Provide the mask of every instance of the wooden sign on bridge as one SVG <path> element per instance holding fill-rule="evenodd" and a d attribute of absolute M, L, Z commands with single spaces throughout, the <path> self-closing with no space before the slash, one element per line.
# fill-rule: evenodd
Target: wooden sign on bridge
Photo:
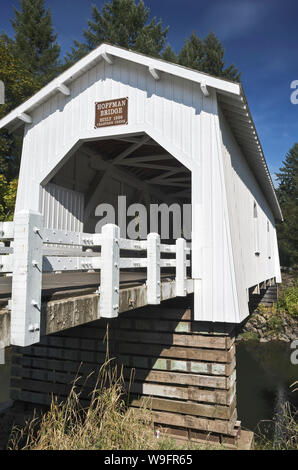
<path fill-rule="evenodd" d="M 105 101 L 96 103 L 95 120 L 95 128 L 119 125 L 128 124 L 128 97 L 118 99 Z"/>

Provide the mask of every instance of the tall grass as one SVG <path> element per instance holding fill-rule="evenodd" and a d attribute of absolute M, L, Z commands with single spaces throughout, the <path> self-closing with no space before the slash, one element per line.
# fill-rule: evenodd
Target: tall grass
<path fill-rule="evenodd" d="M 271 421 L 264 421 L 259 424 L 257 433 L 255 434 L 256 450 L 298 450 L 298 410 L 292 410 L 290 404 L 286 403 L 281 414 L 277 416 Z M 272 438 L 267 437 L 271 434 Z"/>
<path fill-rule="evenodd" d="M 112 367 L 109 360 L 100 369 L 95 386 L 90 398 L 90 404 L 86 407 L 81 406 L 80 393 L 76 387 L 77 378 L 72 387 L 68 397 L 64 402 L 58 402 L 54 396 L 49 410 L 40 416 L 34 416 L 32 420 L 27 423 L 23 429 L 15 428 L 12 433 L 9 449 L 36 450 L 77 450 L 81 449 L 114 450 L 136 450 L 156 448 L 158 444 L 154 432 L 152 416 L 150 410 L 145 407 L 138 409 L 128 408 L 124 399 L 125 395 L 124 381 L 122 373 L 118 374 L 117 366 Z"/>
<path fill-rule="evenodd" d="M 80 393 L 77 388 L 77 383 L 81 377 L 77 377 L 66 400 L 58 403 L 57 398 L 53 397 L 49 410 L 39 416 L 35 414 L 32 419 L 27 422 L 23 428 L 14 427 L 11 436 L 8 448 L 12 450 L 160 450 L 181 449 L 206 450 L 214 447 L 208 443 L 199 445 L 188 441 L 183 447 L 165 433 L 156 435 L 153 422 L 153 416 L 150 406 L 150 399 L 139 409 L 129 408 L 128 403 L 129 396 L 126 391 L 122 370 L 118 373 L 117 366 L 111 366 L 109 359 L 100 369 L 93 392 L 91 393 L 89 405 L 85 407 L 81 406 Z"/>
<path fill-rule="evenodd" d="M 27 421 L 23 428 L 13 427 L 8 448 L 12 450 L 161 450 L 182 449 L 205 450 L 215 447 L 213 443 L 200 444 L 189 442 L 182 446 L 167 435 L 166 430 L 161 433 L 155 433 L 150 396 L 140 408 L 129 408 L 129 392 L 134 376 L 134 369 L 132 369 L 128 386 L 126 386 L 123 374 L 123 367 L 119 369 L 110 358 L 109 345 L 109 329 L 108 325 L 104 340 L 106 344 L 106 360 L 100 369 L 89 397 L 90 399 L 87 406 L 82 405 L 81 395 L 89 380 L 94 383 L 94 373 L 88 376 L 83 384 L 79 386 L 81 378 L 78 373 L 73 383 L 69 394 L 66 400 L 59 402 L 57 398 L 53 396 L 49 410 L 39 415 L 35 412 L 33 418 Z M 218 449 L 223 448 L 219 444 Z"/>
<path fill-rule="evenodd" d="M 255 436 L 256 445 L 256 449 L 263 450 L 298 450 L 298 410 L 292 406 L 288 401 L 283 406 L 280 414 L 276 415 L 272 421 L 264 421 L 258 424 L 258 431 Z M 298 381 L 295 381 L 290 387 L 293 393 L 298 391 L 297 384 L 298 386 Z M 267 437 L 271 434 L 272 438 Z"/>

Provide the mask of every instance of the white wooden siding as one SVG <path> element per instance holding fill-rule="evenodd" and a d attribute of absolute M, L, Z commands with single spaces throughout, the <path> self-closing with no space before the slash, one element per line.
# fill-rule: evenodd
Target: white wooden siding
<path fill-rule="evenodd" d="M 77 232 L 83 232 L 84 202 L 84 194 L 53 184 L 47 184 L 46 186 L 40 188 L 40 202 L 39 211 L 44 217 L 44 227 Z"/>
<path fill-rule="evenodd" d="M 220 119 L 222 152 L 224 163 L 225 178 L 233 247 L 233 254 L 236 276 L 238 295 L 240 304 L 239 308 L 245 317 L 247 313 L 247 306 L 246 289 L 271 278 L 280 279 L 280 273 L 274 217 L 258 183 L 232 134 L 222 113 L 220 112 Z M 254 204 L 256 204 L 257 218 L 254 212 Z"/>
<path fill-rule="evenodd" d="M 224 157 L 215 90 L 211 89 L 209 98 L 202 95 L 199 84 L 173 75 L 161 76 L 161 80 L 155 81 L 146 67 L 116 57 L 114 66 L 102 61 L 87 71 L 69 85 L 71 93 L 68 97 L 58 93 L 31 112 L 33 124 L 26 124 L 16 209 L 39 211 L 39 193 L 41 185 L 47 184 L 84 140 L 97 140 L 119 135 L 146 133 L 192 172 L 192 203 L 193 225 L 192 241 L 193 251 L 192 261 L 195 290 L 195 320 L 223 321 L 237 323 L 247 315 L 247 299 L 242 303 L 243 294 L 248 286 L 257 283 L 261 275 L 265 276 L 262 280 L 276 275 L 277 260 L 275 255 L 271 264 L 258 271 L 258 265 L 263 262 L 264 247 L 261 240 L 261 255 L 259 260 L 251 259 L 249 238 L 238 241 L 239 234 L 251 216 L 254 192 L 262 210 L 269 214 L 267 205 L 259 189 L 254 186 L 248 190 L 243 199 L 238 198 L 233 207 L 233 187 L 242 185 L 241 181 L 251 177 L 242 155 L 235 149 L 235 144 L 231 138 L 226 145 L 236 161 L 237 172 L 249 173 L 239 182 Z M 114 99 L 128 96 L 128 125 L 94 129 L 95 102 Z M 264 231 L 267 240 L 265 221 L 260 210 L 260 231 Z M 274 275 L 270 266 L 275 263 Z M 270 221 L 274 230 L 274 223 L 271 216 Z"/>

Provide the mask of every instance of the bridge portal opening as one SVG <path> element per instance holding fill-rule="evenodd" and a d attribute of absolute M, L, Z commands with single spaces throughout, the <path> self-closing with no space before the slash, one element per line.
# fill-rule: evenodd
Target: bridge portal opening
<path fill-rule="evenodd" d="M 128 136 L 85 142 L 80 147 L 57 172 L 48 184 L 41 189 L 40 210 L 44 215 L 45 225 L 49 228 L 82 231 L 89 233 L 101 232 L 102 226 L 106 223 L 114 223 L 120 226 L 121 238 L 146 239 L 149 232 L 158 232 L 165 243 L 174 243 L 177 238 L 182 237 L 191 242 L 191 172 L 161 146 L 145 134 L 132 136 Z"/>

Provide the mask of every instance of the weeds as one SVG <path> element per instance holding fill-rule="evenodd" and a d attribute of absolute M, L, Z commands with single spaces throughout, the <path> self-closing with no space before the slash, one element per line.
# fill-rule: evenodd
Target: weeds
<path fill-rule="evenodd" d="M 296 278 L 294 285 L 285 289 L 282 293 L 280 298 L 279 298 L 277 306 L 279 311 L 284 312 L 282 311 L 286 312 L 291 315 L 298 318 L 298 281 Z"/>
<path fill-rule="evenodd" d="M 177 442 L 165 433 L 161 434 L 158 440 L 155 435 L 153 421 L 153 415 L 150 409 L 150 398 L 141 408 L 129 408 L 126 402 L 128 397 L 125 387 L 122 370 L 118 373 L 117 366 L 111 367 L 111 361 L 107 361 L 100 369 L 93 392 L 91 394 L 90 404 L 86 407 L 81 406 L 80 395 L 77 389 L 78 376 L 75 380 L 68 397 L 64 402 L 58 402 L 57 398 L 53 397 L 49 410 L 40 416 L 36 415 L 22 428 L 14 427 L 8 448 L 13 450 L 161 450 L 182 449 L 203 450 L 211 448 L 209 443 L 199 445 L 195 443 L 187 442 L 181 447 Z"/>
<path fill-rule="evenodd" d="M 80 393 L 77 389 L 75 381 L 65 402 L 59 403 L 55 397 L 52 398 L 50 409 L 40 417 L 36 416 L 21 429 L 14 428 L 9 448 L 13 449 L 34 450 L 72 450 L 76 449 L 113 450 L 149 449 L 156 446 L 156 440 L 154 436 L 152 419 L 150 411 L 144 407 L 139 409 L 127 408 L 124 398 L 125 391 L 122 373 L 118 376 L 117 367 L 112 368 L 109 360 L 101 367 L 91 398 L 89 406 L 85 408 L 80 404 Z"/>
<path fill-rule="evenodd" d="M 277 416 L 271 421 L 263 421 L 259 423 L 257 433 L 255 434 L 256 450 L 298 450 L 298 411 L 292 409 L 289 403 L 285 403 L 282 413 Z M 271 434 L 272 435 L 271 439 L 267 436 Z"/>

